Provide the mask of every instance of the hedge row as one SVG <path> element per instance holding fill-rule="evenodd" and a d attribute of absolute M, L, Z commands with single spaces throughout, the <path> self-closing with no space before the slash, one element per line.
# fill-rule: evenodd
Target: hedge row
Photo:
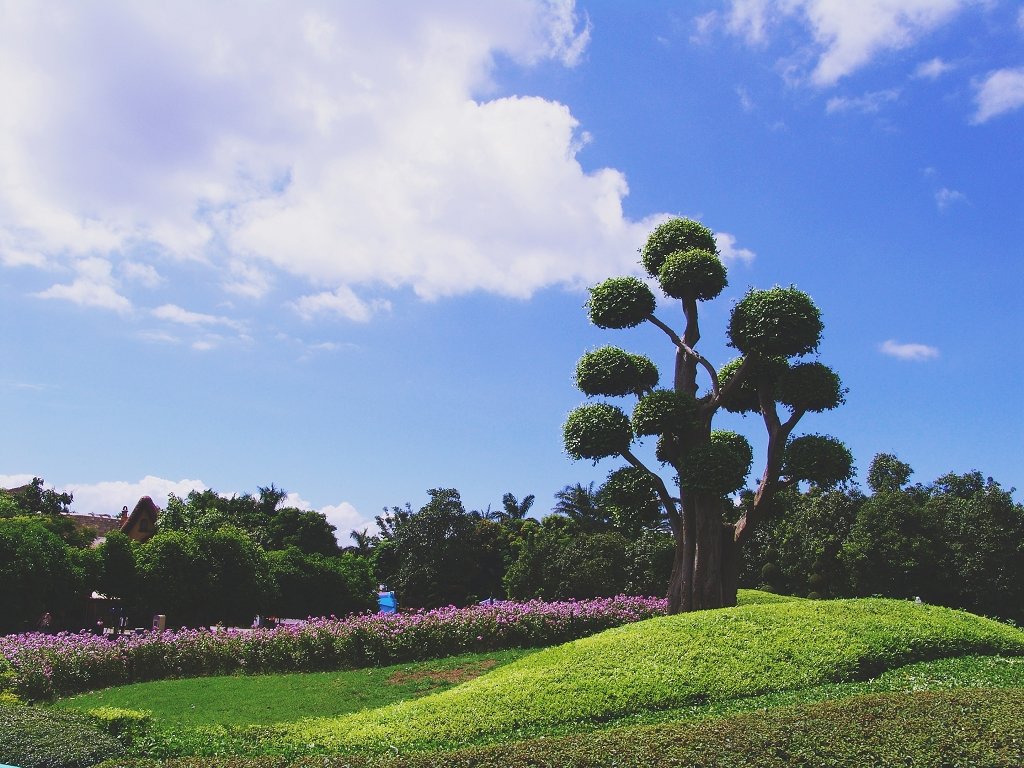
<path fill-rule="evenodd" d="M 118 741 L 106 733 L 97 721 L 79 713 L 15 704 L 0 704 L 0 763 L 14 765 L 23 768 L 85 768 L 121 752 L 121 746 Z"/>

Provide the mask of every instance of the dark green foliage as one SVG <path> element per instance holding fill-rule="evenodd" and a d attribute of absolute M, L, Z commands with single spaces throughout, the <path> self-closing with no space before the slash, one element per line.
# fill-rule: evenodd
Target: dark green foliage
<path fill-rule="evenodd" d="M 369 560 L 349 553 L 333 556 L 305 553 L 294 547 L 267 553 L 271 576 L 276 587 L 275 598 L 260 612 L 269 615 L 298 618 L 328 616 L 343 616 L 376 608 L 376 586 Z"/>
<path fill-rule="evenodd" d="M 396 568 L 387 585 L 396 591 L 401 606 L 409 608 L 431 608 L 449 605 L 464 605 L 480 596 L 477 591 L 480 566 L 476 551 L 475 518 L 464 509 L 459 492 L 454 489 L 429 489 L 430 501 L 416 513 L 410 515 L 396 526 L 393 542 Z"/>
<path fill-rule="evenodd" d="M 60 615 L 73 606 L 85 592 L 85 585 L 73 565 L 69 548 L 37 515 L 0 519 L 0 633 L 16 632 L 35 628 L 43 612 L 50 612 L 58 622 Z"/>
<path fill-rule="evenodd" d="M 725 409 L 734 413 L 743 413 L 758 412 L 760 408 L 755 377 L 748 376 L 738 387 L 731 390 L 728 397 L 723 398 L 722 403 Z M 720 387 L 724 389 L 743 364 L 744 358 L 738 357 L 724 364 L 717 372 Z"/>
<path fill-rule="evenodd" d="M 87 768 L 107 758 L 117 756 L 122 750 L 119 742 L 107 734 L 91 718 L 78 713 L 47 709 L 32 706 L 0 704 L 0 762 L 26 768 Z"/>
<path fill-rule="evenodd" d="M 637 538 L 644 530 L 657 527 L 662 521 L 662 510 L 656 487 L 650 474 L 642 469 L 630 466 L 611 471 L 598 492 L 597 501 L 617 531 L 630 538 Z"/>
<path fill-rule="evenodd" d="M 828 488 L 850 479 L 854 471 L 852 454 L 841 441 L 833 437 L 820 435 L 806 435 L 791 439 L 786 445 L 783 462 L 782 474 L 793 479 L 808 481 L 822 488 Z"/>
<path fill-rule="evenodd" d="M 641 261 L 648 274 L 653 278 L 658 278 L 664 262 L 671 253 L 691 251 L 695 249 L 717 254 L 717 248 L 713 234 L 708 228 L 698 222 L 688 219 L 674 218 L 658 226 L 649 237 L 641 251 Z"/>
<path fill-rule="evenodd" d="M 548 600 L 580 599 L 620 594 L 625 590 L 628 579 L 626 553 L 629 541 L 620 534 L 608 531 L 589 533 L 568 517 L 553 515 L 536 524 L 524 527 L 515 562 L 509 567 L 505 580 L 505 588 L 510 598 L 522 600 L 541 598 Z"/>
<path fill-rule="evenodd" d="M 793 410 L 816 412 L 834 409 L 845 402 L 844 391 L 839 377 L 829 367 L 817 362 L 795 364 L 779 376 L 775 386 L 775 393 L 779 401 Z"/>
<path fill-rule="evenodd" d="M 819 343 L 823 329 L 819 310 L 807 294 L 793 287 L 786 288 L 776 287 L 766 290 L 749 290 L 742 300 L 734 306 L 728 329 L 730 344 L 744 354 L 756 353 L 764 357 L 788 357 L 799 356 L 815 351 Z"/>
<path fill-rule="evenodd" d="M 907 483 L 912 472 L 910 465 L 900 461 L 894 454 L 880 453 L 875 456 L 871 463 L 867 477 L 867 482 L 870 489 L 875 492 L 897 492 Z"/>
<path fill-rule="evenodd" d="M 201 530 L 211 531 L 229 525 L 246 532 L 255 543 L 268 550 L 295 546 L 307 553 L 334 554 L 338 551 L 333 528 L 322 513 L 290 507 L 281 508 L 281 504 L 287 496 L 286 492 L 272 485 L 260 488 L 257 497 L 247 493 L 240 496 L 223 497 L 213 490 L 191 491 L 184 500 L 171 493 L 166 509 L 160 514 L 159 531 L 195 532 Z"/>
<path fill-rule="evenodd" d="M 623 396 L 631 394 L 639 395 L 652 389 L 658 384 L 658 371 L 652 362 L 642 355 L 631 354 L 612 346 L 604 346 L 583 355 L 577 364 L 576 373 L 576 383 L 578 388 L 587 395 Z"/>
<path fill-rule="evenodd" d="M 665 259 L 658 273 L 659 284 L 666 295 L 683 300 L 694 299 L 703 301 L 715 298 L 728 284 L 725 267 L 721 260 L 714 252 L 700 249 L 671 252 Z"/>
<path fill-rule="evenodd" d="M 662 389 L 653 391 L 640 398 L 633 410 L 632 419 L 633 430 L 637 436 L 658 435 L 668 431 L 678 434 L 690 427 L 696 411 L 696 401 L 692 396 L 672 390 Z"/>
<path fill-rule="evenodd" d="M 109 597 L 125 599 L 134 599 L 138 593 L 135 549 L 137 545 L 124 534 L 119 531 L 111 531 L 106 537 L 98 552 L 100 567 L 98 586 L 100 592 Z"/>
<path fill-rule="evenodd" d="M 587 305 L 590 321 L 600 328 L 618 329 L 634 327 L 645 321 L 654 311 L 656 303 L 654 295 L 645 283 L 634 277 L 609 278 L 591 289 Z"/>
<path fill-rule="evenodd" d="M 628 417 L 617 407 L 603 403 L 598 403 L 581 406 L 570 413 L 563 427 L 563 440 L 566 451 L 572 458 L 596 460 L 625 452 L 629 448 L 632 438 L 632 429 Z"/>
<path fill-rule="evenodd" d="M 593 533 L 609 529 L 611 523 L 607 512 L 603 507 L 594 488 L 594 483 L 592 482 L 585 486 L 580 483 L 565 486 L 555 494 L 556 503 L 552 510 L 553 515 L 566 517 L 578 530 L 588 533 Z"/>
<path fill-rule="evenodd" d="M 67 514 L 71 511 L 70 506 L 73 501 L 73 494 L 44 488 L 44 481 L 36 476 L 30 484 L 8 491 L 0 489 L 0 519 L 21 516 L 29 516 L 41 522 L 67 544 L 74 547 L 86 547 L 96 538 L 96 531 L 91 528 L 79 528 Z"/>
<path fill-rule="evenodd" d="M 671 535 L 656 530 L 648 529 L 641 533 L 639 537 L 629 542 L 626 549 L 627 575 L 626 594 L 652 596 L 664 594 L 671 572 L 675 551 L 675 543 Z"/>
<path fill-rule="evenodd" d="M 680 471 L 680 479 L 684 488 L 716 494 L 725 494 L 733 492 L 743 486 L 753 460 L 752 448 L 746 438 L 734 432 L 722 430 L 712 432 L 708 443 L 688 451 Z"/>

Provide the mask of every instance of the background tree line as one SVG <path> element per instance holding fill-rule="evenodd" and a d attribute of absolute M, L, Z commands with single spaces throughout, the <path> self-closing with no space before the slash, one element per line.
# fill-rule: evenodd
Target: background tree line
<path fill-rule="evenodd" d="M 72 497 L 43 489 L 40 481 L 22 497 L 0 492 L 0 632 L 30 628 L 44 610 L 71 618 L 91 590 L 121 599 L 135 620 L 147 623 L 151 613 L 166 613 L 173 625 L 246 624 L 257 614 L 299 617 L 373 610 L 378 582 L 396 591 L 401 607 L 410 609 L 467 604 L 487 599 L 565 599 L 628 594 L 665 595 L 676 547 L 644 474 L 627 467 L 611 473 L 601 486 L 568 485 L 557 493 L 549 513 L 531 518 L 536 499 L 506 493 L 498 509 L 467 510 L 457 489 L 431 489 L 424 507 L 392 507 L 377 518 L 378 532 L 352 531 L 353 545 L 339 549 L 332 527 L 320 513 L 280 506 L 286 495 L 271 485 L 255 496 L 225 497 L 208 490 L 170 499 L 154 538 L 141 546 L 114 532 L 96 549 L 62 516 Z M 880 454 L 872 461 L 867 477 L 868 494 L 851 483 L 830 491 L 811 485 L 786 489 L 744 551 L 740 572 L 741 585 L 809 597 L 884 596 L 914 598 L 1024 622 L 1024 508 L 1000 484 L 978 472 L 947 474 L 926 485 L 908 483 L 912 469 L 893 455 Z M 743 493 L 728 503 L 737 519 L 752 496 Z"/>

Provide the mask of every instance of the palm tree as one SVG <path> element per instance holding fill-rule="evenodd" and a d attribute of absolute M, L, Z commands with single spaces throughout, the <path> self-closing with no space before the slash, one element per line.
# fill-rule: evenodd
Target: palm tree
<path fill-rule="evenodd" d="M 502 509 L 498 514 L 500 521 L 523 520 L 527 515 L 535 501 L 535 495 L 531 494 L 525 496 L 521 502 L 518 501 L 515 495 L 510 492 L 504 494 L 502 498 Z"/>
<path fill-rule="evenodd" d="M 594 483 L 590 482 L 585 488 L 581 483 L 566 486 L 555 494 L 556 504 L 552 510 L 554 514 L 564 515 L 577 524 L 585 531 L 596 531 L 606 528 L 608 524 L 607 517 L 598 502 L 597 494 L 594 490 Z"/>
<path fill-rule="evenodd" d="M 369 535 L 367 527 L 361 531 L 355 530 L 350 531 L 350 537 L 355 543 L 355 549 L 357 554 L 362 555 L 369 555 L 373 548 L 379 542 L 379 537 L 375 536 Z"/>

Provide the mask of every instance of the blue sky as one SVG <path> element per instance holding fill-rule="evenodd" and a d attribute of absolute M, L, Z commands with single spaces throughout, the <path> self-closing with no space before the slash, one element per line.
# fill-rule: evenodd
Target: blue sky
<path fill-rule="evenodd" d="M 945 472 L 977 469 L 1011 487 L 1022 483 L 1021 329 L 1024 325 L 1024 3 L 1001 0 L 753 0 L 633 3 L 497 1 L 419 3 L 5 3 L 0 38 L 0 240 L 0 487 L 35 476 L 74 492 L 79 511 L 112 513 L 147 492 L 159 502 L 198 486 L 236 494 L 274 483 L 292 493 L 291 502 L 326 512 L 343 538 L 389 505 L 425 502 L 428 487 L 457 487 L 470 509 L 499 504 L 503 493 L 535 494 L 542 514 L 565 484 L 599 481 L 617 464 L 574 462 L 561 452 L 560 424 L 582 397 L 573 387 L 574 362 L 588 349 L 611 342 L 668 365 L 673 353 L 654 327 L 601 332 L 586 321 L 584 289 L 608 276 L 637 273 L 637 249 L 654 226 L 670 214 L 698 218 L 715 231 L 729 270 L 730 288 L 702 308 L 703 354 L 720 364 L 732 356 L 721 339 L 731 305 L 749 286 L 798 285 L 818 302 L 826 327 L 819 358 L 839 371 L 850 395 L 840 411 L 806 417 L 797 432 L 833 434 L 848 443 L 863 474 L 875 452 L 896 452 L 924 483 Z M 760 421 L 735 418 L 715 423 L 741 429 L 759 447 Z M 665 302 L 658 316 L 678 326 L 678 308 Z"/>

